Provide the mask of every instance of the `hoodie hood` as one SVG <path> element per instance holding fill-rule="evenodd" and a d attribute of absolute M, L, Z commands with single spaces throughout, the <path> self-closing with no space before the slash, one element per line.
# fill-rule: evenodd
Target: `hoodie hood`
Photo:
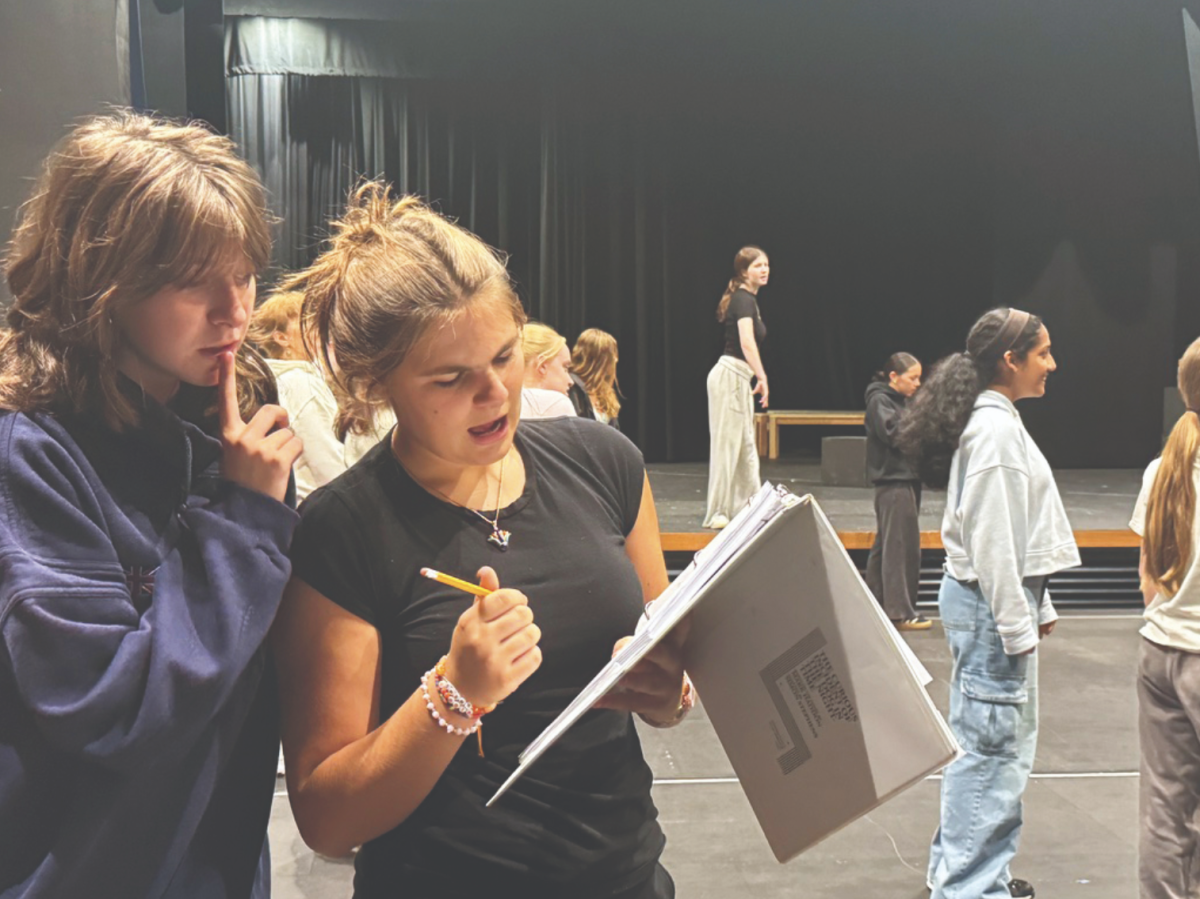
<path fill-rule="evenodd" d="M 976 400 L 973 409 L 994 408 L 1005 410 L 1014 417 L 1019 419 L 1020 415 L 1014 404 L 1009 398 L 995 390 L 985 389 Z"/>
<path fill-rule="evenodd" d="M 891 387 L 888 383 L 879 381 L 873 381 L 868 384 L 865 393 L 865 401 L 868 405 L 872 399 L 881 393 L 898 403 L 904 404 L 907 398 L 902 394 Z"/>
<path fill-rule="evenodd" d="M 896 438 L 901 418 L 906 406 L 907 397 L 884 382 L 874 381 L 867 386 L 865 393 L 865 421 L 867 436 L 867 475 L 869 480 L 874 483 L 918 480 L 917 476 L 897 446 Z"/>

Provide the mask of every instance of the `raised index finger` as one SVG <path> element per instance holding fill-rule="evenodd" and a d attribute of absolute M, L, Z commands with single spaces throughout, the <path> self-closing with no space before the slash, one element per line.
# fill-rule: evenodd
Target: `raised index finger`
<path fill-rule="evenodd" d="M 238 402 L 235 355 L 232 351 L 219 354 L 219 398 L 218 402 L 219 414 L 219 423 L 223 433 L 236 425 L 243 425 Z"/>

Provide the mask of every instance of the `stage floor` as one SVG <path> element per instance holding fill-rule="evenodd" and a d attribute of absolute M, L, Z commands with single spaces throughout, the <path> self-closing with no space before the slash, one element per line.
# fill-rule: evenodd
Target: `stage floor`
<path fill-rule="evenodd" d="M 1140 615 L 1076 615 L 1067 614 L 1040 649 L 1040 727 L 1033 777 L 1025 794 L 1025 827 L 1013 874 L 1033 882 L 1039 895 L 1056 899 L 1121 899 L 1136 895 L 1138 753 L 1135 682 Z M 640 727 L 645 754 L 655 776 L 654 796 L 668 840 L 663 861 L 675 880 L 679 899 L 788 899 L 818 897 L 833 899 L 928 899 L 923 878 L 929 840 L 938 822 L 939 779 L 930 777 L 784 866 L 775 863 L 701 704 L 679 728 L 661 731 Z M 346 899 L 351 893 L 352 861 L 318 857 L 300 841 L 280 778 L 270 829 L 275 899 Z M 929 693 L 945 713 L 951 660 L 939 622 L 931 631 L 904 636 L 934 677 Z"/>
<path fill-rule="evenodd" d="M 1125 531 L 1141 485 L 1142 470 L 1071 470 L 1054 472 L 1071 525 L 1077 531 Z M 762 462 L 761 473 L 764 480 L 785 485 L 796 494 L 812 494 L 839 532 L 875 532 L 873 488 L 829 487 L 822 485 L 819 460 L 793 458 Z M 666 463 L 647 466 L 657 506 L 661 531 L 665 534 L 713 533 L 702 528 L 706 502 L 707 463 Z M 939 531 L 945 503 L 945 491 L 926 490 L 923 495 L 920 522 L 922 531 Z"/>

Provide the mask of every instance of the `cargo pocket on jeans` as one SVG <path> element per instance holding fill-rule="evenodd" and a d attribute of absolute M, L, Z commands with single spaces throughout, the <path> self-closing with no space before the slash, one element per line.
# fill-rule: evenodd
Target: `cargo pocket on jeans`
<path fill-rule="evenodd" d="M 964 669 L 960 675 L 960 689 L 963 696 L 962 712 L 958 736 L 964 748 L 988 756 L 1012 758 L 1017 756 L 1020 743 L 1020 728 L 1024 704 L 1028 702 L 1028 689 L 1023 675 L 999 675 L 983 671 Z"/>

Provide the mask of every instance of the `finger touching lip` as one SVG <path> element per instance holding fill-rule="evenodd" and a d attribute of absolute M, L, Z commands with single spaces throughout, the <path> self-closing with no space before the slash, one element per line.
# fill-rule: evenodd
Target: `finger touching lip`
<path fill-rule="evenodd" d="M 224 353 L 235 353 L 240 345 L 241 340 L 236 340 L 225 344 L 213 347 L 205 348 L 201 352 L 207 355 L 218 356 Z"/>

